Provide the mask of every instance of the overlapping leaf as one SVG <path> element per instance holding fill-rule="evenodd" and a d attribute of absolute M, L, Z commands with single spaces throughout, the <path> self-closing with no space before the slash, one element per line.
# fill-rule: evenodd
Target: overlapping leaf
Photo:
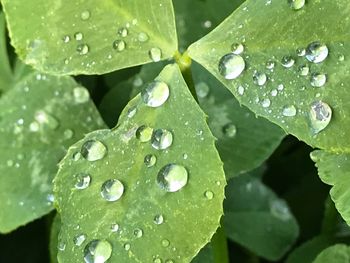
<path fill-rule="evenodd" d="M 327 263 L 331 262 L 342 263 L 349 263 L 350 261 L 350 248 L 344 244 L 338 244 L 328 248 L 321 252 L 313 262 L 314 263 Z"/>
<path fill-rule="evenodd" d="M 106 250 L 100 251 L 105 259 L 110 257 L 110 261 L 132 262 L 159 261 L 189 262 L 204 244 L 208 242 L 218 226 L 222 211 L 225 181 L 222 164 L 214 146 L 214 140 L 205 121 L 205 117 L 188 90 L 177 65 L 169 65 L 161 72 L 156 80 L 166 82 L 170 91 L 170 97 L 159 107 L 153 108 L 148 106 L 144 97 L 139 95 L 129 103 L 120 118 L 119 123 L 114 130 L 103 130 L 91 133 L 70 148 L 67 155 L 61 163 L 59 172 L 55 180 L 55 192 L 58 208 L 61 214 L 62 226 L 59 239 L 62 248 L 58 255 L 59 262 L 79 262 L 94 252 L 93 240 L 100 240 Z M 120 181 L 118 189 L 124 189 L 123 193 L 116 201 L 106 201 L 103 184 L 110 179 Z M 168 179 L 178 191 L 172 193 L 162 182 L 162 177 L 168 173 L 161 169 L 169 164 L 174 164 L 182 167 L 173 174 L 178 180 Z M 158 129 L 165 129 L 172 133 L 173 141 L 169 144 L 169 136 L 167 140 L 168 149 L 156 150 Z M 83 189 L 77 189 L 76 184 L 82 173 L 90 178 Z M 152 139 L 149 132 L 140 137 L 139 129 L 143 124 L 153 130 Z M 148 158 L 144 159 L 149 154 L 153 154 L 151 165 Z M 186 173 L 188 177 L 187 184 L 184 179 Z"/>

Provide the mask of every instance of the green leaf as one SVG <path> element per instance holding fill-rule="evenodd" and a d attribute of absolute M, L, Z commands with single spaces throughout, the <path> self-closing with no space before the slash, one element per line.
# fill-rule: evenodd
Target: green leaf
<path fill-rule="evenodd" d="M 105 127 L 93 104 L 89 99 L 89 95 L 85 88 L 81 87 L 70 77 L 57 77 L 36 73 L 31 73 L 0 98 L 0 211 L 0 232 L 8 232 L 53 210 L 52 201 L 52 180 L 57 171 L 57 164 L 63 157 L 68 146 L 88 132 L 100 128 Z"/>
<path fill-rule="evenodd" d="M 26 3 L 20 0 L 3 0 L 2 2 L 7 19 L 12 43 L 16 49 L 17 54 L 27 63 L 44 72 L 59 74 L 100 74 L 123 68 L 146 63 L 155 60 L 172 57 L 177 48 L 177 39 L 173 9 L 171 0 L 145 0 L 126 1 L 119 0 L 95 1 L 91 0 L 76 2 L 65 0 L 59 2 L 52 0 L 34 0 Z M 157 54 L 161 50 L 161 57 L 152 59 L 149 54 L 155 48 Z"/>
<path fill-rule="evenodd" d="M 192 263 L 212 263 L 214 262 L 214 258 L 212 249 L 212 245 L 210 243 L 208 244 L 200 250 L 200 251 L 196 256 L 191 262 Z"/>
<path fill-rule="evenodd" d="M 332 238 L 324 236 L 318 236 L 304 243 L 293 251 L 289 256 L 286 262 L 287 263 L 308 263 L 312 262 L 321 251 L 334 243 L 334 241 Z"/>
<path fill-rule="evenodd" d="M 194 64 L 193 69 L 193 73 L 200 105 L 209 118 L 209 126 L 215 137 L 218 138 L 217 145 L 218 150 L 223 161 L 226 175 L 229 178 L 251 170 L 258 167 L 268 158 L 281 142 L 285 135 L 284 131 L 277 126 L 262 118 L 258 118 L 248 109 L 240 104 L 216 79 L 211 76 L 202 68 L 198 64 Z"/>
<path fill-rule="evenodd" d="M 257 178 L 254 178 L 247 174 L 230 180 L 226 190 L 226 199 L 224 205 L 225 215 L 224 220 L 227 236 L 232 240 L 247 248 L 256 254 L 269 260 L 277 260 L 283 256 L 292 246 L 299 234 L 299 230 L 298 225 L 294 217 L 291 213 L 285 201 L 279 198 Z"/>
<path fill-rule="evenodd" d="M 0 62 L 1 60 L 0 67 L 0 73 L 1 71 L 0 78 L 0 98 L 2 94 L 5 91 L 10 88 L 10 84 L 9 86 L 8 83 L 12 82 L 12 72 L 8 58 L 7 50 L 6 31 L 4 14 L 0 11 Z"/>
<path fill-rule="evenodd" d="M 314 263 L 327 263 L 331 262 L 342 263 L 349 263 L 350 261 L 350 248 L 347 246 L 343 244 L 338 244 L 328 248 L 321 252 L 313 262 Z"/>
<path fill-rule="evenodd" d="M 350 193 L 349 189 L 350 185 L 350 167 L 349 154 L 345 154 L 330 153 L 322 150 L 318 150 L 311 153 L 311 158 L 316 164 L 318 171 L 320 177 L 323 182 L 332 186 L 330 193 L 332 199 L 335 203 L 337 209 L 349 226 L 350 224 L 350 213 L 349 209 L 350 203 Z"/>
<path fill-rule="evenodd" d="M 147 86 L 147 90 L 155 83 L 163 82 L 169 87 L 170 95 L 166 101 L 155 100 L 164 103 L 157 107 L 149 107 L 144 96 L 139 95 L 130 102 L 122 113 L 117 126 L 111 130 L 103 130 L 91 133 L 70 148 L 66 156 L 61 163 L 59 171 L 54 181 L 57 206 L 61 214 L 62 226 L 59 239 L 66 244 L 65 250 L 58 253 L 59 262 L 80 262 L 94 240 L 100 240 L 104 246 L 105 259 L 110 256 L 110 261 L 131 262 L 140 262 L 151 261 L 158 258 L 163 260 L 171 259 L 177 262 L 189 262 L 209 240 L 219 225 L 219 220 L 222 214 L 222 204 L 224 196 L 225 177 L 219 156 L 214 146 L 214 139 L 205 121 L 205 116 L 192 97 L 182 77 L 177 65 L 169 65 L 157 76 L 157 81 Z M 173 134 L 173 142 L 162 139 L 163 150 L 157 150 L 159 129 L 165 129 Z M 170 186 L 162 178 L 168 173 L 163 168 L 169 164 L 178 165 L 174 173 L 178 178 L 176 182 L 169 178 Z M 84 190 L 76 189 L 75 185 L 81 178 L 82 172 L 91 179 L 91 183 L 86 183 Z M 115 180 L 116 192 L 109 198 L 104 187 L 109 180 Z M 86 238 L 80 247 L 74 244 L 73 238 L 83 234 Z M 150 162 L 144 162 L 145 156 L 152 154 L 156 161 L 153 166 L 147 167 Z M 156 224 L 154 220 L 160 214 L 164 220 L 162 224 Z M 118 224 L 119 228 L 116 233 L 111 230 L 112 224 Z M 139 128 L 145 125 L 149 128 L 146 132 L 140 132 Z M 159 92 L 160 97 L 167 98 L 164 92 Z M 80 159 L 72 158 L 80 152 Z M 108 243 L 112 246 L 111 255 Z M 186 173 L 189 179 L 186 184 Z M 79 229 L 74 228 L 79 224 Z"/>
<path fill-rule="evenodd" d="M 220 25 L 209 34 L 189 47 L 189 55 L 202 65 L 224 84 L 235 96 L 241 103 L 247 106 L 254 112 L 259 115 L 267 118 L 295 136 L 313 146 L 331 151 L 349 151 L 350 143 L 347 132 L 350 128 L 348 113 L 350 111 L 348 89 L 350 64 L 342 59 L 349 57 L 349 25 L 348 14 L 349 2 L 345 0 L 308 1 L 301 10 L 293 10 L 287 1 L 261 1 L 249 0 L 244 3 L 229 17 Z M 313 63 L 308 61 L 305 56 L 299 57 L 296 50 L 300 48 L 305 48 L 315 40 L 328 46 L 329 54 L 322 63 Z M 232 67 L 235 71 L 230 78 L 237 77 L 228 81 L 219 71 L 219 62 L 225 54 L 230 54 L 232 59 L 231 47 L 234 43 L 243 44 L 244 50 L 241 54 L 235 56 L 237 65 Z M 325 74 L 327 79 L 325 85 L 319 88 L 311 86 L 312 75 L 317 73 Z M 290 56 L 295 61 L 294 65 L 288 68 L 282 65 L 288 63 L 282 61 L 284 56 Z M 299 69 L 303 64 L 311 70 L 307 76 L 301 76 Z M 329 110 L 325 104 L 313 104 L 320 101 L 326 103 L 334 111 L 331 117 Z M 272 62 L 276 65 L 270 70 L 266 65 Z M 315 121 L 315 113 L 322 122 Z M 264 73 L 267 77 L 267 81 L 263 86 L 264 78 Z M 246 61 L 244 71 L 242 61 Z M 225 68 L 221 62 L 222 70 Z M 259 79 L 260 86 L 256 84 Z"/>
<path fill-rule="evenodd" d="M 58 263 L 57 257 L 58 249 L 58 245 L 59 245 L 58 241 L 59 231 L 61 226 L 60 215 L 58 214 L 56 214 L 54 218 L 51 226 L 50 237 L 49 249 L 50 251 L 50 263 Z"/>

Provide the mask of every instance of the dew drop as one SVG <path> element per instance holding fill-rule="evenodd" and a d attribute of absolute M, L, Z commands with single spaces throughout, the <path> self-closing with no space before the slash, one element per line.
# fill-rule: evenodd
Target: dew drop
<path fill-rule="evenodd" d="M 277 218 L 281 219 L 281 220 L 285 221 L 291 218 L 291 215 L 286 203 L 279 200 L 274 200 L 270 202 L 270 210 L 271 214 Z"/>
<path fill-rule="evenodd" d="M 162 263 L 162 260 L 159 258 L 155 258 L 153 261 L 153 263 Z"/>
<path fill-rule="evenodd" d="M 115 223 L 114 222 L 111 226 L 111 231 L 113 232 L 117 232 L 119 229 L 119 224 Z"/>
<path fill-rule="evenodd" d="M 283 116 L 290 117 L 292 117 L 296 115 L 297 111 L 294 105 L 287 105 L 289 106 L 285 106 L 282 111 Z"/>
<path fill-rule="evenodd" d="M 214 195 L 214 193 L 212 191 L 208 190 L 206 192 L 205 190 L 204 196 L 207 197 L 205 198 L 209 200 L 213 199 Z"/>
<path fill-rule="evenodd" d="M 69 35 L 65 35 L 62 40 L 63 40 L 64 43 L 69 43 L 70 41 L 70 36 Z"/>
<path fill-rule="evenodd" d="M 165 129 L 158 129 L 153 132 L 151 140 L 152 146 L 154 148 L 158 150 L 162 150 L 166 149 L 172 145 L 173 139 L 173 133 Z"/>
<path fill-rule="evenodd" d="M 245 90 L 243 86 L 239 85 L 241 86 L 238 86 L 237 90 L 238 94 L 242 96 L 243 95 L 244 95 Z"/>
<path fill-rule="evenodd" d="M 157 182 L 160 187 L 168 192 L 174 192 L 178 191 L 184 187 L 187 183 L 188 179 L 188 173 L 185 167 L 182 166 L 177 164 L 169 164 L 165 166 L 159 171 L 157 178 Z"/>
<path fill-rule="evenodd" d="M 146 142 L 150 141 L 152 136 L 153 130 L 154 129 L 145 125 L 141 125 L 136 131 L 136 138 L 141 142 Z"/>
<path fill-rule="evenodd" d="M 89 46 L 86 44 L 79 44 L 77 47 L 76 51 L 77 49 L 77 51 L 80 55 L 84 55 L 88 54 L 89 50 Z"/>
<path fill-rule="evenodd" d="M 64 130 L 63 135 L 66 140 L 68 140 L 72 138 L 74 134 L 73 130 L 69 129 L 65 129 L 67 130 Z"/>
<path fill-rule="evenodd" d="M 263 99 L 261 103 L 262 107 L 267 108 L 271 105 L 271 100 L 267 98 Z"/>
<path fill-rule="evenodd" d="M 225 136 L 229 138 L 233 138 L 235 137 L 237 133 L 237 129 L 235 125 L 232 123 L 227 123 L 227 124 L 223 126 L 222 130 Z"/>
<path fill-rule="evenodd" d="M 218 66 L 218 69 L 221 75 L 226 79 L 235 79 L 240 76 L 243 71 L 245 68 L 245 62 L 243 58 L 239 55 L 233 54 L 234 53 L 230 53 L 225 55 L 220 59 Z"/>
<path fill-rule="evenodd" d="M 87 140 L 82 146 L 80 152 L 81 154 L 86 160 L 91 161 L 95 161 L 104 158 L 107 153 L 107 149 L 105 145 L 101 142 L 97 140 Z"/>
<path fill-rule="evenodd" d="M 313 73 L 311 76 L 310 82 L 313 87 L 320 87 L 324 86 L 327 80 L 327 78 L 325 74 L 319 73 Z"/>
<path fill-rule="evenodd" d="M 82 12 L 81 14 L 81 18 L 84 22 L 85 21 L 89 19 L 91 14 L 90 15 L 90 11 L 86 10 Z"/>
<path fill-rule="evenodd" d="M 122 37 L 126 37 L 128 34 L 128 29 L 124 27 L 122 29 L 121 27 L 118 31 L 118 34 Z"/>
<path fill-rule="evenodd" d="M 170 241 L 166 239 L 163 239 L 161 242 L 162 246 L 164 247 L 168 247 L 170 245 Z"/>
<path fill-rule="evenodd" d="M 160 225 L 164 222 L 164 218 L 162 214 L 158 214 L 160 215 L 156 215 L 153 220 L 153 221 L 156 225 Z"/>
<path fill-rule="evenodd" d="M 138 35 L 138 40 L 141 42 L 145 42 L 149 40 L 149 36 L 145 33 L 144 32 L 140 32 Z"/>
<path fill-rule="evenodd" d="M 328 54 L 328 49 L 326 45 L 317 41 L 315 42 L 310 43 L 306 49 L 306 59 L 311 62 L 315 63 L 319 63 L 324 61 L 327 58 Z"/>
<path fill-rule="evenodd" d="M 268 60 L 265 65 L 267 69 L 271 69 L 270 70 L 274 68 L 275 66 L 275 62 L 271 60 Z"/>
<path fill-rule="evenodd" d="M 152 154 L 149 154 L 145 156 L 144 159 L 144 163 L 148 168 L 153 166 L 155 165 L 157 160 L 156 156 Z"/>
<path fill-rule="evenodd" d="M 87 89 L 83 87 L 77 87 L 73 89 L 73 95 L 75 102 L 80 104 L 81 103 L 85 103 L 89 101 L 90 97 L 89 93 Z"/>
<path fill-rule="evenodd" d="M 266 83 L 267 79 L 267 77 L 265 73 L 260 73 L 262 72 L 255 71 L 253 75 L 253 82 L 257 85 L 262 86 Z"/>
<path fill-rule="evenodd" d="M 119 180 L 115 179 L 111 179 L 104 182 L 101 187 L 101 195 L 106 201 L 110 201 L 111 202 L 119 200 L 122 196 L 124 192 L 124 186 Z"/>
<path fill-rule="evenodd" d="M 232 53 L 238 55 L 244 52 L 244 46 L 240 43 L 233 43 L 231 46 Z"/>
<path fill-rule="evenodd" d="M 200 98 L 204 98 L 208 96 L 210 89 L 208 85 L 204 82 L 201 82 L 196 85 L 196 92 L 198 97 Z"/>
<path fill-rule="evenodd" d="M 299 74 L 302 76 L 307 76 L 309 74 L 309 70 L 310 70 L 308 66 L 307 65 L 303 65 L 299 67 Z"/>
<path fill-rule="evenodd" d="M 104 240 L 93 240 L 87 244 L 84 249 L 84 259 L 86 263 L 103 263 L 107 261 L 111 256 L 112 252 L 112 247 L 110 243 L 108 241 Z"/>
<path fill-rule="evenodd" d="M 305 56 L 306 52 L 305 48 L 299 47 L 299 49 L 298 47 L 296 51 L 297 55 L 297 56 L 301 57 Z"/>
<path fill-rule="evenodd" d="M 275 89 L 273 89 L 270 94 L 272 94 L 270 95 L 274 97 L 277 96 L 278 92 L 276 89 Z"/>
<path fill-rule="evenodd" d="M 81 32 L 77 32 L 74 34 L 74 38 L 78 41 L 81 41 L 83 38 L 83 34 Z"/>
<path fill-rule="evenodd" d="M 139 228 L 138 228 L 134 230 L 134 236 L 137 238 L 141 238 L 143 235 L 143 230 Z"/>
<path fill-rule="evenodd" d="M 284 56 L 281 61 L 283 67 L 284 66 L 285 68 L 289 68 L 293 66 L 295 62 L 296 61 L 292 58 L 294 57 L 288 56 Z"/>
<path fill-rule="evenodd" d="M 124 249 L 127 251 L 129 251 L 131 247 L 132 246 L 128 243 L 125 243 L 124 245 Z"/>
<path fill-rule="evenodd" d="M 342 62 L 343 61 L 345 60 L 345 56 L 343 54 L 339 54 L 341 55 L 338 55 L 338 61 Z"/>
<path fill-rule="evenodd" d="M 86 239 L 86 235 L 84 234 L 78 234 L 80 235 L 76 235 L 73 239 L 74 244 L 77 246 L 81 246 L 84 242 Z"/>
<path fill-rule="evenodd" d="M 332 114 L 332 110 L 330 106 L 326 103 L 321 101 L 316 101 L 311 104 L 311 108 L 309 114 L 311 127 L 314 133 L 316 134 L 318 133 L 327 127 L 331 120 Z"/>
<path fill-rule="evenodd" d="M 165 82 L 161 81 L 153 81 L 144 89 L 141 91 L 141 95 L 143 102 L 147 105 L 151 107 L 158 107 L 162 105 L 166 102 L 169 97 L 169 87 Z"/>
<path fill-rule="evenodd" d="M 126 45 L 125 41 L 121 40 L 116 40 L 112 43 L 114 44 L 112 45 L 114 49 L 120 52 L 124 50 L 125 50 L 126 46 Z"/>
<path fill-rule="evenodd" d="M 91 176 L 89 174 L 85 173 L 79 173 L 74 175 L 75 181 L 75 188 L 80 190 L 85 189 L 88 187 L 89 187 L 91 180 Z"/>
<path fill-rule="evenodd" d="M 305 0 L 288 0 L 288 2 L 291 8 L 295 10 L 299 10 L 304 7 L 305 3 Z"/>
<path fill-rule="evenodd" d="M 44 125 L 53 130 L 57 129 L 59 125 L 59 123 L 57 119 L 51 115 L 47 113 L 46 112 L 41 110 L 42 111 L 37 111 L 35 114 L 35 119 L 39 125 Z"/>
<path fill-rule="evenodd" d="M 150 59 L 154 62 L 156 62 L 160 61 L 162 56 L 162 52 L 160 48 L 156 47 L 149 49 L 149 55 Z"/>

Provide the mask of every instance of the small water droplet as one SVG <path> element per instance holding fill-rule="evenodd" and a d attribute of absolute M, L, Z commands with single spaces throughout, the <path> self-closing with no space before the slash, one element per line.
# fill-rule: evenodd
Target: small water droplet
<path fill-rule="evenodd" d="M 307 76 L 309 74 L 309 70 L 310 70 L 308 66 L 306 65 L 301 65 L 299 68 L 299 74 L 302 76 Z"/>
<path fill-rule="evenodd" d="M 317 41 L 315 42 L 310 43 L 306 49 L 306 59 L 311 62 L 315 63 L 319 63 L 324 61 L 327 58 L 328 54 L 328 49 L 326 45 Z"/>
<path fill-rule="evenodd" d="M 157 178 L 157 182 L 160 187 L 168 192 L 174 192 L 178 191 L 184 187 L 187 183 L 188 179 L 188 173 L 185 167 L 182 166 L 177 164 L 168 164 L 162 168 L 159 172 Z"/>
<path fill-rule="evenodd" d="M 160 215 L 156 215 L 154 218 L 153 222 L 158 225 L 160 225 L 164 222 L 164 218 L 162 214 L 158 214 Z"/>
<path fill-rule="evenodd" d="M 69 43 L 70 41 L 70 36 L 69 35 L 65 35 L 65 37 L 64 35 L 62 39 L 64 43 Z"/>
<path fill-rule="evenodd" d="M 305 0 L 288 0 L 288 2 L 291 8 L 295 10 L 299 10 L 304 7 L 305 3 Z"/>
<path fill-rule="evenodd" d="M 238 94 L 242 96 L 243 95 L 244 95 L 245 90 L 243 86 L 239 85 L 241 86 L 238 86 L 237 90 Z"/>
<path fill-rule="evenodd" d="M 85 21 L 89 19 L 91 14 L 90 15 L 90 11 L 86 10 L 82 12 L 81 14 L 81 18 L 84 22 Z"/>
<path fill-rule="evenodd" d="M 338 61 L 342 62 L 343 61 L 345 60 L 345 56 L 343 54 L 339 54 L 341 55 L 338 55 Z"/>
<path fill-rule="evenodd" d="M 291 215 L 289 210 L 285 202 L 278 200 L 274 200 L 270 202 L 270 211 L 272 215 L 284 221 L 285 221 L 291 218 Z"/>
<path fill-rule="evenodd" d="M 134 107 L 129 108 L 127 112 L 127 114 L 128 118 L 132 118 L 134 115 L 135 117 L 135 115 L 137 111 L 137 107 L 136 106 L 132 106 Z"/>
<path fill-rule="evenodd" d="M 148 168 L 153 166 L 155 165 L 157 160 L 156 156 L 152 154 L 149 154 L 145 156 L 144 159 L 144 163 Z"/>
<path fill-rule="evenodd" d="M 155 258 L 153 261 L 153 263 L 162 263 L 162 260 L 159 258 Z"/>
<path fill-rule="evenodd" d="M 119 180 L 115 179 L 111 179 L 104 182 L 101 187 L 101 195 L 106 201 L 110 201 L 111 202 L 119 200 L 122 196 L 124 192 L 124 186 Z"/>
<path fill-rule="evenodd" d="M 292 58 L 294 57 L 288 56 L 284 56 L 281 61 L 283 67 L 284 66 L 285 68 L 289 68 L 293 66 L 295 62 L 296 61 Z"/>
<path fill-rule="evenodd" d="M 152 136 L 153 130 L 154 129 L 145 125 L 141 125 L 136 131 L 136 138 L 141 142 L 146 142 L 150 141 Z"/>
<path fill-rule="evenodd" d="M 267 108 L 271 105 L 271 100 L 267 98 L 263 99 L 261 103 L 262 107 Z"/>
<path fill-rule="evenodd" d="M 277 96 L 278 92 L 276 89 L 275 89 L 273 89 L 270 94 L 272 94 L 270 95 L 274 97 Z"/>
<path fill-rule="evenodd" d="M 244 52 L 244 46 L 240 43 L 234 43 L 231 45 L 231 49 L 232 53 L 238 55 Z"/>
<path fill-rule="evenodd" d="M 56 118 L 49 114 L 44 111 L 37 111 L 35 114 L 35 119 L 39 125 L 43 125 L 46 126 L 51 129 L 54 130 L 58 128 L 59 124 L 58 120 Z"/>
<path fill-rule="evenodd" d="M 158 150 L 162 150 L 166 149 L 172 145 L 173 139 L 173 133 L 165 129 L 158 129 L 153 132 L 151 140 L 152 146 L 154 148 Z"/>
<path fill-rule="evenodd" d="M 138 40 L 141 42 L 145 42 L 149 40 L 149 36 L 145 33 L 144 32 L 140 32 L 138 35 Z"/>
<path fill-rule="evenodd" d="M 112 43 L 114 44 L 112 45 L 114 49 L 120 52 L 124 50 L 125 50 L 126 46 L 126 45 L 125 41 L 121 40 L 116 40 Z"/>
<path fill-rule="evenodd" d="M 79 152 L 75 152 L 72 157 L 73 160 L 76 161 L 80 160 L 81 156 L 81 153 Z"/>
<path fill-rule="evenodd" d="M 230 53 L 225 55 L 220 59 L 218 66 L 219 73 L 226 79 L 235 79 L 240 76 L 243 71 L 245 68 L 245 62 L 243 58 L 239 55 L 233 54 L 234 53 Z"/>
<path fill-rule="evenodd" d="M 169 97 L 169 87 L 165 82 L 161 81 L 154 81 L 149 84 L 148 84 L 146 88 L 141 91 L 141 95 L 143 102 L 147 105 L 151 107 L 158 107 L 162 105 L 166 102 Z"/>
<path fill-rule="evenodd" d="M 121 27 L 118 31 L 118 34 L 122 37 L 126 37 L 128 34 L 128 29 L 124 27 L 122 29 Z"/>
<path fill-rule="evenodd" d="M 284 89 L 284 85 L 283 84 L 279 84 L 277 87 L 277 90 L 282 91 Z"/>
<path fill-rule="evenodd" d="M 107 153 L 107 149 L 105 145 L 101 142 L 97 140 L 89 140 L 85 142 L 84 143 L 81 148 L 80 152 L 81 154 L 86 160 L 91 161 L 95 161 L 104 158 Z"/>
<path fill-rule="evenodd" d="M 204 98 L 208 96 L 210 89 L 208 85 L 204 82 L 201 82 L 197 84 L 196 87 L 197 96 L 200 98 Z"/>
<path fill-rule="evenodd" d="M 84 259 L 86 263 L 103 263 L 107 261 L 111 256 L 112 252 L 112 247 L 110 243 L 108 241 L 104 240 L 93 240 L 87 244 L 84 249 Z"/>
<path fill-rule="evenodd" d="M 212 191 L 208 190 L 206 192 L 205 190 L 204 196 L 207 197 L 205 198 L 209 200 L 213 199 L 214 195 L 214 193 Z"/>
<path fill-rule="evenodd" d="M 77 49 L 77 51 L 80 55 L 84 55 L 88 54 L 89 50 L 89 46 L 86 44 L 79 44 L 77 47 L 76 51 Z"/>
<path fill-rule="evenodd" d="M 313 73 L 311 76 L 310 82 L 313 87 L 320 87 L 324 86 L 327 80 L 327 78 L 325 74 L 319 73 Z"/>
<path fill-rule="evenodd" d="M 162 52 L 160 48 L 156 47 L 149 49 L 149 56 L 153 62 L 157 62 L 161 60 L 162 54 Z"/>
<path fill-rule="evenodd" d="M 143 230 L 139 228 L 138 228 L 134 230 L 134 236 L 137 238 L 141 238 L 143 235 Z"/>
<path fill-rule="evenodd" d="M 64 251 L 66 247 L 66 245 L 63 241 L 59 241 L 57 247 L 59 251 Z"/>
<path fill-rule="evenodd" d="M 296 115 L 297 111 L 294 105 L 287 105 L 289 106 L 285 106 L 282 111 L 283 116 L 290 117 L 292 117 Z"/>
<path fill-rule="evenodd" d="M 119 229 L 119 224 L 115 223 L 114 222 L 111 226 L 111 231 L 113 232 L 117 232 Z"/>
<path fill-rule="evenodd" d="M 81 103 L 85 103 L 89 101 L 90 97 L 89 93 L 87 89 L 83 87 L 77 87 L 73 89 L 73 95 L 75 102 L 80 104 Z"/>
<path fill-rule="evenodd" d="M 127 251 L 129 251 L 131 247 L 132 246 L 128 243 L 125 243 L 124 245 L 124 249 Z"/>
<path fill-rule="evenodd" d="M 68 140 L 72 138 L 74 134 L 73 130 L 69 129 L 65 129 L 67 130 L 64 130 L 63 135 L 66 140 Z"/>
<path fill-rule="evenodd" d="M 253 82 L 257 85 L 262 86 L 266 83 L 267 79 L 267 75 L 264 73 L 260 73 L 262 72 L 255 71 L 253 75 Z"/>
<path fill-rule="evenodd" d="M 168 247 L 170 245 L 170 241 L 166 239 L 163 239 L 161 242 L 162 246 L 164 247 Z"/>
<path fill-rule="evenodd" d="M 331 120 L 332 114 L 332 110 L 330 106 L 326 103 L 321 101 L 316 101 L 311 104 L 311 108 L 309 114 L 311 127 L 314 133 L 316 134 L 318 133 L 327 127 Z"/>
<path fill-rule="evenodd" d="M 275 62 L 271 60 L 268 60 L 265 65 L 266 65 L 266 68 L 271 70 L 272 69 L 275 67 Z"/>
<path fill-rule="evenodd" d="M 86 235 L 84 234 L 78 234 L 80 235 L 76 235 L 73 239 L 74 244 L 77 246 L 81 246 L 84 242 L 86 239 Z"/>
<path fill-rule="evenodd" d="M 223 126 L 222 130 L 225 136 L 229 138 L 233 138 L 235 137 L 237 133 L 237 129 L 235 125 L 232 123 L 227 123 L 227 124 Z"/>
<path fill-rule="evenodd" d="M 78 41 L 81 41 L 83 38 L 83 34 L 81 32 L 77 32 L 74 34 L 74 38 Z"/>
<path fill-rule="evenodd" d="M 74 175 L 75 181 L 75 188 L 80 190 L 85 189 L 88 187 L 89 187 L 91 180 L 91 176 L 89 174 L 85 173 L 79 173 Z"/>
<path fill-rule="evenodd" d="M 306 49 L 301 47 L 299 47 L 299 49 L 298 47 L 296 51 L 297 55 L 297 56 L 301 57 L 305 56 L 306 52 Z"/>

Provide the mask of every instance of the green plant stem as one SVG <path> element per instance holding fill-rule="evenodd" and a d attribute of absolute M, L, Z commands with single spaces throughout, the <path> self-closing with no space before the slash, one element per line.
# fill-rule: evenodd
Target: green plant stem
<path fill-rule="evenodd" d="M 198 99 L 192 75 L 191 67 L 192 61 L 190 57 L 188 55 L 187 51 L 182 54 L 177 51 L 174 56 L 174 58 L 180 69 L 182 73 L 182 75 L 191 93 L 197 102 L 198 102 Z"/>
<path fill-rule="evenodd" d="M 211 242 L 213 251 L 214 259 L 214 263 L 229 263 L 229 258 L 228 254 L 227 241 L 224 228 L 223 226 L 220 226 L 217 231 L 213 237 Z"/>

